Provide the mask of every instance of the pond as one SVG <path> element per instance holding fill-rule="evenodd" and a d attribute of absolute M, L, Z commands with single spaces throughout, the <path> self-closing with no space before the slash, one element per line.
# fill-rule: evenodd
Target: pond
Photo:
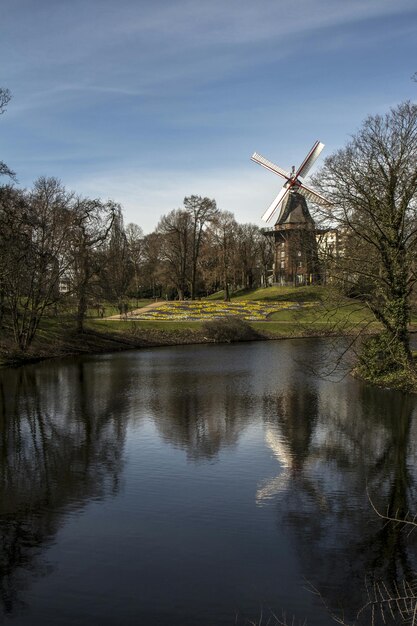
<path fill-rule="evenodd" d="M 333 622 L 328 611 L 344 609 L 347 621 L 373 596 L 373 582 L 383 580 L 390 589 L 405 578 L 411 580 L 416 569 L 414 533 L 379 518 L 371 505 L 402 517 L 416 513 L 417 398 L 368 386 L 347 376 L 340 381 L 318 376 L 316 369 L 330 358 L 326 340 L 287 340 L 230 345 L 186 346 L 144 350 L 55 361 L 0 371 L 0 621 L 16 626 L 51 625 L 213 625 L 266 623 L 273 614 L 316 626 Z M 370 624 L 368 608 L 361 615 L 362 623 Z"/>

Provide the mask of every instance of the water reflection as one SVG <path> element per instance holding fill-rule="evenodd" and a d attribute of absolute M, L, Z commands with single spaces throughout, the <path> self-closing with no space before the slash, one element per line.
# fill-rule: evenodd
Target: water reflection
<path fill-rule="evenodd" d="M 412 581 L 417 567 L 414 536 L 401 526 L 386 522 L 376 515 L 367 496 L 367 488 L 378 510 L 403 519 L 410 511 L 416 512 L 415 453 L 416 449 L 415 400 L 408 396 L 388 391 L 382 391 L 348 380 L 336 395 L 323 384 L 319 396 L 310 389 L 291 390 L 277 401 L 276 420 L 267 419 L 266 440 L 280 461 L 284 460 L 285 471 L 269 484 L 258 491 L 257 499 L 279 497 L 278 528 L 286 527 L 293 538 L 306 579 L 321 592 L 332 610 L 342 607 L 348 619 L 354 619 L 357 610 L 369 601 L 377 600 L 372 589 L 374 581 L 383 581 L 392 594 L 405 580 Z M 370 624 L 372 605 L 361 615 L 358 623 Z M 373 624 L 383 623 L 383 615 L 377 612 Z"/>
<path fill-rule="evenodd" d="M 416 401 L 412 397 L 373 389 L 351 379 L 333 385 L 299 369 L 299 360 L 320 362 L 326 347 L 318 341 L 165 349 L 66 361 L 0 372 L 0 599 L 4 612 L 15 619 L 35 582 L 61 580 L 72 589 L 72 617 L 67 617 L 68 597 L 56 601 L 62 624 L 89 623 L 86 605 L 93 604 L 97 623 L 232 624 L 236 610 L 256 621 L 260 604 L 297 613 L 314 626 L 327 621 L 319 602 L 303 591 L 305 578 L 321 592 L 333 610 L 343 606 L 350 620 L 366 600 L 365 581 L 384 579 L 391 587 L 417 570 L 414 538 L 376 516 L 368 500 L 366 487 L 379 510 L 400 516 L 416 511 Z M 97 566 L 85 573 L 73 564 L 82 558 L 87 540 L 78 536 L 66 575 L 55 571 L 45 555 L 53 545 L 58 565 L 66 558 L 59 539 L 70 518 L 86 517 L 84 529 L 94 527 L 98 519 L 89 511 L 91 503 L 108 504 L 105 533 L 92 535 Z M 27 607 L 28 623 L 41 623 L 50 602 L 48 582 L 36 587 L 38 606 Z"/>
<path fill-rule="evenodd" d="M 272 399 L 274 404 L 269 403 L 266 422 L 265 441 L 280 464 L 281 469 L 277 476 L 257 490 L 257 503 L 261 504 L 263 500 L 268 500 L 289 489 L 293 490 L 296 483 L 299 494 L 304 493 L 320 502 L 321 506 L 325 506 L 325 499 L 322 493 L 318 490 L 314 481 L 309 477 L 307 468 L 316 458 L 310 454 L 311 442 L 318 416 L 318 390 L 309 384 L 305 384 L 302 386 L 292 385 Z"/>
<path fill-rule="evenodd" d="M 247 393 L 236 393 L 230 382 L 221 370 L 207 374 L 202 378 L 201 373 L 182 369 L 178 370 L 173 369 L 163 377 L 162 393 L 154 394 L 149 405 L 157 430 L 167 443 L 185 449 L 190 460 L 209 459 L 215 458 L 222 448 L 235 445 L 251 417 L 250 406 L 252 397 Z"/>
<path fill-rule="evenodd" d="M 22 603 L 20 591 L 26 586 L 25 574 L 30 573 L 39 575 L 50 573 L 51 565 L 42 562 L 41 549 L 52 541 L 66 511 L 78 509 L 87 501 L 117 491 L 122 461 L 124 426 L 115 416 L 115 397 L 111 388 L 103 389 L 91 369 L 86 374 L 86 365 L 80 362 L 74 366 L 55 369 L 54 366 L 21 368 L 17 370 L 2 370 L 0 376 L 0 476 L 0 599 L 5 613 L 11 613 Z"/>

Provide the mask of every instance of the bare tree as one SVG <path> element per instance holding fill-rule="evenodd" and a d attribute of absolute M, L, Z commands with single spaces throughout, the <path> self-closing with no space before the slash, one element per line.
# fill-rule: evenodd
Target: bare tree
<path fill-rule="evenodd" d="M 275 243 L 272 237 L 266 237 L 260 230 L 257 240 L 257 253 L 259 260 L 261 271 L 262 282 L 263 286 L 268 287 L 269 283 L 269 274 L 273 268 Z"/>
<path fill-rule="evenodd" d="M 0 87 L 0 115 L 4 113 L 6 109 L 7 105 L 11 99 L 11 93 L 8 89 Z M 15 174 L 4 162 L 0 161 L 0 175 L 4 175 L 9 177 L 15 180 Z"/>
<path fill-rule="evenodd" d="M 89 290 L 92 278 L 98 275 L 99 267 L 97 252 L 107 239 L 111 231 L 118 207 L 112 202 L 104 203 L 98 199 L 86 199 L 78 198 L 74 210 L 75 224 L 71 240 L 72 265 L 71 274 L 72 290 L 77 299 L 77 332 L 83 332 L 85 316 L 87 309 Z"/>
<path fill-rule="evenodd" d="M 210 228 L 211 239 L 214 253 L 216 256 L 221 279 L 221 284 L 224 289 L 224 301 L 230 301 L 230 287 L 233 270 L 233 263 L 235 255 L 235 247 L 237 235 L 237 230 L 238 226 L 233 214 L 227 211 L 220 211 Z"/>
<path fill-rule="evenodd" d="M 101 261 L 99 271 L 100 279 L 102 290 L 108 300 L 119 303 L 121 305 L 125 297 L 134 272 L 134 267 L 131 257 L 129 245 L 124 226 L 122 213 L 120 205 L 113 204 L 114 217 L 107 241 L 103 244 L 100 255 Z"/>
<path fill-rule="evenodd" d="M 191 290 L 191 299 L 194 300 L 196 296 L 196 286 L 198 262 L 200 254 L 202 239 L 205 226 L 214 220 L 218 213 L 215 200 L 193 195 L 184 199 L 184 207 L 186 212 L 190 215 L 191 221 L 190 254 L 191 258 L 190 262 L 191 268 L 190 286 Z"/>
<path fill-rule="evenodd" d="M 133 268 L 133 275 L 134 289 L 136 296 L 137 301 L 139 297 L 140 285 L 141 267 L 143 262 L 144 254 L 144 236 L 142 228 L 134 223 L 129 223 L 126 227 L 126 235 L 129 253 L 129 257 Z"/>
<path fill-rule="evenodd" d="M 154 298 L 161 294 L 160 291 L 160 279 L 162 260 L 161 240 L 162 236 L 156 231 L 145 236 L 143 242 L 143 270 L 144 282 L 149 288 Z"/>
<path fill-rule="evenodd" d="M 186 294 L 189 281 L 190 272 L 192 223 L 190 213 L 184 210 L 177 209 L 162 217 L 157 227 L 157 232 L 161 235 L 162 255 L 165 268 L 166 278 L 172 285 L 176 289 L 179 300 L 184 300 Z"/>
<path fill-rule="evenodd" d="M 244 288 L 252 288 L 255 284 L 259 284 L 259 271 L 258 273 L 259 263 L 258 252 L 259 228 L 252 223 L 239 224 L 237 229 L 236 254 L 236 269 L 239 277 L 237 282 Z"/>
<path fill-rule="evenodd" d="M 377 320 L 382 324 L 384 332 L 380 339 L 372 345 L 365 358 L 371 364 L 384 358 L 384 367 L 387 372 L 401 368 L 412 369 L 412 358 L 409 343 L 408 326 L 410 319 L 410 295 L 417 278 L 415 263 L 417 238 L 417 105 L 406 102 L 389 111 L 384 117 L 380 115 L 368 117 L 359 131 L 345 148 L 326 159 L 324 166 L 313 181 L 334 204 L 325 217 L 330 225 L 339 227 L 345 235 L 345 252 L 337 267 L 342 268 L 345 278 L 356 285 L 359 296 L 365 301 Z"/>
<path fill-rule="evenodd" d="M 42 317 L 49 307 L 60 299 L 59 282 L 69 268 L 68 242 L 70 238 L 73 225 L 72 205 L 73 198 L 56 178 L 41 178 L 36 181 L 33 190 L 29 193 L 16 190 L 11 187 L 2 187 L 0 197 L 1 244 L 1 283 L 2 299 L 9 309 L 15 341 L 20 350 L 26 351 L 32 343 Z"/>

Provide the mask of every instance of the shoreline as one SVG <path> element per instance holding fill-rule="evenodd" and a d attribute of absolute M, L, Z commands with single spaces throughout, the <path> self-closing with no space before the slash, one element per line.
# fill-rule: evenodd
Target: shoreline
<path fill-rule="evenodd" d="M 17 350 L 0 347 L 0 367 L 17 367 L 48 360 L 70 357 L 136 350 L 161 347 L 173 347 L 181 345 L 214 345 L 253 341 L 267 341 L 291 339 L 309 339 L 341 336 L 327 331 L 308 333 L 286 333 L 280 334 L 264 332 L 249 340 L 231 341 L 217 341 L 204 336 L 203 330 L 188 329 L 171 331 L 158 329 L 152 330 L 146 329 L 130 334 L 101 332 L 91 329 L 86 329 L 81 333 L 73 332 L 63 337 L 59 343 L 54 342 L 51 346 L 47 341 L 43 346 L 40 342 L 27 353 L 21 353 Z"/>
<path fill-rule="evenodd" d="M 12 348 L 7 349 L 4 344 L 0 346 L 0 368 L 16 368 L 49 360 L 87 355 L 95 355 L 161 347 L 173 347 L 183 345 L 216 345 L 232 343 L 244 343 L 248 341 L 277 341 L 289 339 L 301 339 L 334 338 L 347 336 L 327 330 L 312 332 L 298 332 L 277 334 L 266 330 L 249 339 L 244 339 L 237 341 L 218 341 L 204 336 L 204 330 L 188 328 L 179 330 L 145 329 L 135 328 L 133 332 L 105 332 L 87 328 L 81 334 L 73 330 L 65 333 L 57 339 L 42 342 L 38 340 L 28 353 L 22 354 Z M 410 377 L 407 372 L 399 373 L 398 377 L 389 381 L 385 380 L 370 380 L 359 375 L 354 366 L 349 374 L 367 384 L 383 389 L 394 389 L 404 393 L 417 394 L 417 386 L 410 382 Z M 409 334 L 417 334 L 417 328 L 413 327 Z"/>

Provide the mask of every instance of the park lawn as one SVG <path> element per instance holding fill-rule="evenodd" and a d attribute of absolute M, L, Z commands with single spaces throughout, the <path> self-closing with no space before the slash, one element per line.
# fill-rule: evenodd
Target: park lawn
<path fill-rule="evenodd" d="M 129 307 L 129 311 L 142 308 L 154 302 L 154 300 L 150 299 L 137 299 L 131 298 L 126 301 Z M 118 306 L 116 304 L 107 302 L 100 302 L 100 307 L 104 310 L 103 317 L 109 317 L 120 313 Z M 97 307 L 89 306 L 87 310 L 86 317 L 89 318 L 95 318 L 100 317 L 100 313 Z"/>
<path fill-rule="evenodd" d="M 238 292 L 232 296 L 232 299 L 238 299 L 242 301 L 252 301 L 275 302 L 286 301 L 302 303 L 322 301 L 327 299 L 331 293 L 328 287 L 316 285 L 312 286 L 296 287 L 273 286 L 266 288 L 260 288 L 253 290 L 249 290 Z"/>
<path fill-rule="evenodd" d="M 341 322 L 356 324 L 367 324 L 373 322 L 374 318 L 368 308 L 361 303 L 357 302 L 346 301 L 333 306 L 329 303 L 314 303 L 308 307 L 299 307 L 275 312 L 270 315 L 268 319 L 272 321 L 285 321 L 295 323 L 321 323 L 329 325 Z"/>
<path fill-rule="evenodd" d="M 248 289 L 244 289 L 231 293 L 231 300 L 245 301 L 276 302 L 284 301 L 297 302 L 303 302 L 322 301 L 327 299 L 332 291 L 327 287 L 316 285 L 311 286 L 297 287 L 272 286 L 266 288 Z M 224 291 L 220 291 L 205 298 L 205 300 L 216 301 L 224 301 Z"/>
<path fill-rule="evenodd" d="M 295 306 L 294 303 L 287 301 L 273 302 L 253 301 L 241 301 L 235 300 L 231 302 L 197 300 L 199 301 L 170 301 L 158 303 L 157 307 L 136 311 L 128 318 L 139 321 L 149 320 L 162 321 L 197 321 L 217 319 L 235 315 L 248 321 L 260 321 L 268 318 L 270 314 L 284 308 Z M 307 306 L 312 303 L 306 303 Z"/>
<path fill-rule="evenodd" d="M 124 333 L 133 332 L 137 329 L 144 330 L 178 331 L 182 331 L 186 329 L 195 330 L 200 330 L 202 327 L 202 322 L 192 321 L 176 321 L 132 320 L 115 320 L 95 319 L 86 321 L 86 328 L 97 331 L 108 332 L 117 332 Z"/>

